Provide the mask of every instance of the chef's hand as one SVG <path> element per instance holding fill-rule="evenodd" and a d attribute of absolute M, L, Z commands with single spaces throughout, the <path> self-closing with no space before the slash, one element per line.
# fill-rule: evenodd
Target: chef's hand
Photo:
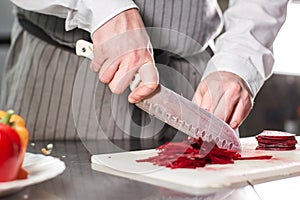
<path fill-rule="evenodd" d="M 95 72 L 99 73 L 99 80 L 104 83 L 108 84 L 112 93 L 119 94 L 125 90 L 131 82 L 136 72 L 139 72 L 141 79 L 141 83 L 131 93 L 128 98 L 130 103 L 136 103 L 154 91 L 158 85 L 158 73 L 154 63 L 150 41 L 146 31 L 145 31 L 142 19 L 137 9 L 129 9 L 117 15 L 102 26 L 93 33 L 92 37 L 94 48 L 94 58 L 91 64 L 91 69 Z"/>
<path fill-rule="evenodd" d="M 242 79 L 238 76 L 232 73 L 220 71 L 221 72 L 215 72 L 209 75 L 203 80 L 202 80 L 197 89 L 194 96 L 193 101 L 197 103 L 201 107 L 205 109 L 214 114 L 226 122 L 234 129 L 238 127 L 248 115 L 253 105 L 251 95 L 247 87 Z"/>

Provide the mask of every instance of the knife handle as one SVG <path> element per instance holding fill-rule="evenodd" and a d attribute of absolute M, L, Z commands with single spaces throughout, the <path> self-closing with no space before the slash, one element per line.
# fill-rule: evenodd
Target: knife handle
<path fill-rule="evenodd" d="M 76 53 L 78 56 L 82 56 L 90 59 L 91 61 L 94 57 L 93 50 L 93 44 L 87 41 L 83 40 L 78 40 L 76 43 Z M 139 73 L 136 73 L 134 77 L 133 78 L 132 82 L 130 84 L 130 88 L 132 92 L 137 86 L 138 86 L 141 81 Z"/>

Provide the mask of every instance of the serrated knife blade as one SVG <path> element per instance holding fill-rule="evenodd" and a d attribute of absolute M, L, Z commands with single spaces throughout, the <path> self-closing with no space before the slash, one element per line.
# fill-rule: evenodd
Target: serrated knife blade
<path fill-rule="evenodd" d="M 201 108 L 193 102 L 167 88 L 160 84 L 159 84 L 158 88 L 151 94 L 135 105 L 146 112 L 184 133 L 194 138 L 200 138 L 204 141 L 211 142 L 215 142 L 219 148 L 232 149 L 241 152 L 241 145 L 238 137 L 234 130 L 229 125 L 211 113 Z M 91 43 L 81 40 L 79 40 L 76 45 L 76 54 L 82 56 L 92 59 L 93 57 L 93 47 Z"/>
<path fill-rule="evenodd" d="M 201 138 L 203 141 L 214 142 L 221 148 L 231 149 L 236 150 L 239 152 L 241 151 L 241 145 L 238 137 L 235 132 L 230 126 L 220 119 L 211 113 L 201 108 L 197 105 L 184 97 L 165 87 L 163 85 L 159 84 L 158 88 L 150 95 L 135 105 L 137 106 L 146 112 L 155 117 L 175 128 L 194 138 Z"/>

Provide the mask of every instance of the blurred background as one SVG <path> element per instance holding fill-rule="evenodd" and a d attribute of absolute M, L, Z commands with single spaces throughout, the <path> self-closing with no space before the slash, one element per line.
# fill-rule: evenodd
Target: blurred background
<path fill-rule="evenodd" d="M 299 24 L 300 14 L 300 1 L 292 1 L 288 6 L 287 17 L 286 21 L 279 33 L 274 43 L 274 56 L 275 58 L 274 73 L 267 81 L 256 97 L 254 107 L 252 111 L 240 129 L 241 136 L 255 135 L 259 132 L 265 129 L 273 129 L 286 131 L 300 135 L 300 62 L 298 59 L 300 55 L 299 49 L 300 41 L 300 28 Z"/>
<path fill-rule="evenodd" d="M 300 28 L 299 24 L 300 14 L 300 5 L 295 0 L 288 5 L 288 13 L 286 22 L 280 32 L 274 44 L 274 55 L 276 60 L 274 69 L 274 73 L 267 81 L 259 93 L 256 98 L 254 107 L 249 116 L 240 128 L 240 135 L 243 137 L 255 135 L 266 129 L 273 129 L 291 132 L 300 135 L 300 61 L 298 60 L 300 52 L 298 48 L 300 45 Z M 0 1 L 0 11 L 1 15 L 0 20 L 0 73 L 4 73 L 2 71 L 10 41 L 10 30 L 13 22 L 12 7 L 10 1 Z M 222 10 L 226 9 L 228 2 L 227 0 L 219 0 Z"/>
<path fill-rule="evenodd" d="M 3 66 L 5 61 L 5 57 L 8 49 L 9 48 L 10 36 L 10 32 L 13 21 L 14 20 L 12 12 L 12 6 L 10 1 L 0 1 L 0 25 L 0 73 L 2 73 Z"/>

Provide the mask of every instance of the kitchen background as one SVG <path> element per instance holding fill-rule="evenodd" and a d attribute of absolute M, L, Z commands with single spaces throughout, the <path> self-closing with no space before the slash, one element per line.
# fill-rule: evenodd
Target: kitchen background
<path fill-rule="evenodd" d="M 10 2 L 11 1 L 1 1 L 0 4 L 0 47 L 0 73 L 2 73 L 3 66 L 5 61 L 5 57 L 8 49 L 9 47 L 9 37 L 11 26 L 13 22 L 14 19 L 12 13 L 12 6 Z"/>
<path fill-rule="evenodd" d="M 299 50 L 297 49 L 300 45 L 300 28 L 299 24 L 300 14 L 300 5 L 293 1 L 288 7 L 288 14 L 286 22 L 280 32 L 274 44 L 274 48 L 276 63 L 275 62 L 274 75 L 270 78 L 269 78 L 255 99 L 255 105 L 249 116 L 240 128 L 240 134 L 242 137 L 255 135 L 265 129 L 270 129 L 283 130 L 300 135 L 300 71 Z M 11 26 L 13 22 L 12 7 L 10 1 L 0 1 L 0 73 L 4 73 L 2 71 L 9 45 L 10 40 L 9 38 Z M 219 0 L 222 10 L 226 9 L 227 4 L 227 0 Z"/>

